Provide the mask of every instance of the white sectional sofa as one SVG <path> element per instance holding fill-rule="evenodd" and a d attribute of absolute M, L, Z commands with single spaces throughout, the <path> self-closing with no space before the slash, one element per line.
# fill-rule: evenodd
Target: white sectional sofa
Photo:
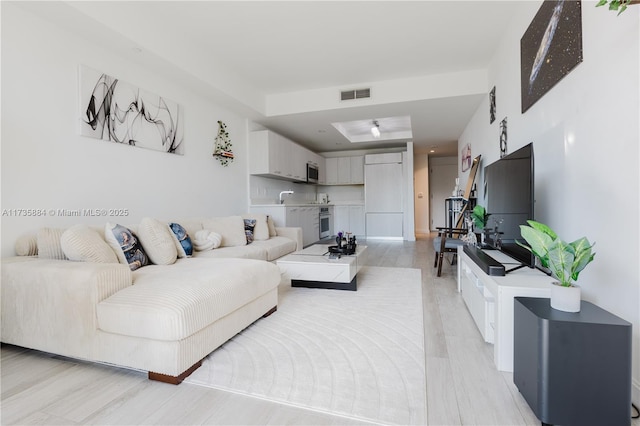
<path fill-rule="evenodd" d="M 36 236 L 25 236 L 16 245 L 17 254 L 28 254 L 2 259 L 1 332 L 2 342 L 66 356 L 148 371 L 149 378 L 177 384 L 199 366 L 203 358 L 254 321 L 277 310 L 277 288 L 281 278 L 279 269 L 272 261 L 283 255 L 302 248 L 301 228 L 280 228 L 267 231 L 267 217 L 254 217 L 264 228 L 256 224 L 255 240 L 247 244 L 245 226 L 241 230 L 246 243 L 242 244 L 238 227 L 244 218 L 233 217 L 178 220 L 188 234 L 215 234 L 219 239 L 219 247 L 180 257 L 179 242 L 164 221 L 145 218 L 133 233 L 146 252 L 151 264 L 136 268 L 116 253 L 109 253 L 106 235 L 113 224 L 98 228 L 78 225 L 65 230 L 46 228 L 39 230 Z M 175 249 L 174 257 L 169 240 Z"/>

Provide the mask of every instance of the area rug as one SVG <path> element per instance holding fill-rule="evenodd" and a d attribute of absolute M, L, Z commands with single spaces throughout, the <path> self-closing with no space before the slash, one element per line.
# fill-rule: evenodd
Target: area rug
<path fill-rule="evenodd" d="M 278 311 L 268 317 L 261 319 L 230 340 L 207 357 L 202 364 L 185 382 L 234 392 L 327 413 L 387 424 L 426 424 L 426 399 L 424 337 L 420 269 L 364 267 L 358 275 L 358 291 L 294 288 L 287 281 L 280 284 Z"/>

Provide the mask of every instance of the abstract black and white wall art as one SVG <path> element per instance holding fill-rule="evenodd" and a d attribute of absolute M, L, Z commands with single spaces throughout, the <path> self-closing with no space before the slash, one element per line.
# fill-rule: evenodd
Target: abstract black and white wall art
<path fill-rule="evenodd" d="M 89 137 L 182 155 L 184 146 L 183 109 L 180 105 L 161 96 L 153 94 L 109 75 L 82 65 L 79 67 L 80 121 L 80 134 Z"/>
<path fill-rule="evenodd" d="M 528 28 L 521 39 L 521 102 L 522 114 L 526 111 L 583 60 L 582 43 L 581 1 L 560 1 L 544 1 Z"/>

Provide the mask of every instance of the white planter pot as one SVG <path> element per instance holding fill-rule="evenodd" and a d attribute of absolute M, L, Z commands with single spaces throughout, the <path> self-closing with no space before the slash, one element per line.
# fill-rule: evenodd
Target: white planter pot
<path fill-rule="evenodd" d="M 568 287 L 561 286 L 557 281 L 552 283 L 550 302 L 552 308 L 566 312 L 579 312 L 581 305 L 581 296 L 580 287 L 575 285 Z"/>

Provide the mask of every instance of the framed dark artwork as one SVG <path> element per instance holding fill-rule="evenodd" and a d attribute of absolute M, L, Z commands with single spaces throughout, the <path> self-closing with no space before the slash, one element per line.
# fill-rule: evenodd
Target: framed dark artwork
<path fill-rule="evenodd" d="M 526 111 L 563 78 L 573 70 L 583 59 L 582 44 L 581 1 L 561 1 L 544 1 L 528 28 L 521 39 L 521 102 L 522 114 Z"/>
<path fill-rule="evenodd" d="M 506 117 L 501 121 L 500 126 L 500 158 L 504 157 L 506 155 L 507 151 L 507 119 Z"/>
<path fill-rule="evenodd" d="M 494 86 L 491 90 L 489 94 L 490 108 L 489 110 L 490 114 L 490 124 L 491 124 L 495 121 L 496 115 L 496 87 Z"/>

